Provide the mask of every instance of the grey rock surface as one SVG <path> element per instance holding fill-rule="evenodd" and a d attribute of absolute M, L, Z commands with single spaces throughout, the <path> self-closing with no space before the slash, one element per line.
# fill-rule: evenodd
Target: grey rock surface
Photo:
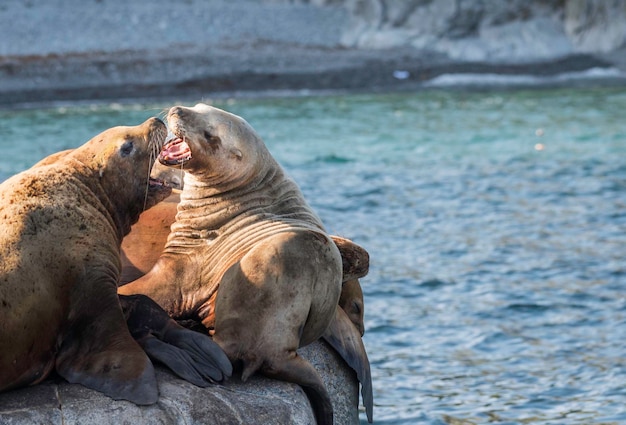
<path fill-rule="evenodd" d="M 49 379 L 36 386 L 0 393 L 0 423 L 8 425 L 26 425 L 39 424 L 62 425 L 178 424 L 185 425 L 202 424 L 223 425 L 242 424 L 295 425 L 316 424 L 307 398 L 299 386 L 254 375 L 244 384 L 236 376 L 223 385 L 200 388 L 181 380 L 163 368 L 156 367 L 160 395 L 157 404 L 149 406 L 139 406 L 126 401 L 115 401 L 100 393 L 76 384 L 69 384 L 60 378 Z M 316 342 L 298 351 L 311 362 L 320 373 L 333 402 L 336 424 L 358 424 L 358 387 L 354 372 L 348 368 L 332 349 L 322 342 Z"/>
<path fill-rule="evenodd" d="M 372 48 L 378 49 L 405 46 L 429 50 L 460 60 L 515 63 L 551 59 L 573 54 L 609 52 L 626 47 L 626 0 L 403 0 L 346 0 L 329 2 L 325 4 L 342 4 L 348 12 L 351 19 L 342 36 L 342 44 L 347 47 Z"/>

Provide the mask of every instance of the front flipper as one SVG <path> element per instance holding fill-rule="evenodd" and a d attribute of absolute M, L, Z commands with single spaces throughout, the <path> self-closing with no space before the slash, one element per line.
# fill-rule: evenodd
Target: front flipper
<path fill-rule="evenodd" d="M 357 329 L 350 320 L 345 312 L 338 306 L 336 309 L 335 317 L 322 337 L 326 341 L 333 347 L 344 360 L 356 373 L 361 386 L 361 393 L 368 420 L 371 423 L 373 419 L 373 395 L 372 384 L 369 360 L 362 340 Z"/>
<path fill-rule="evenodd" d="M 133 336 L 151 358 L 164 364 L 180 377 L 200 387 L 205 387 L 212 383 L 221 382 L 232 375 L 232 365 L 221 348 L 207 335 L 187 329 L 181 326 L 168 316 L 166 312 L 155 302 L 145 295 L 135 295 L 127 296 L 119 295 L 120 301 L 126 317 L 129 330 Z"/>
<path fill-rule="evenodd" d="M 158 388 L 153 366 L 146 354 L 133 339 L 128 331 L 116 294 L 115 293 L 97 298 L 98 305 L 89 305 L 89 299 L 81 300 L 82 305 L 77 306 L 70 313 L 70 321 L 62 339 L 56 361 L 56 371 L 70 383 L 78 383 L 101 392 L 116 400 L 123 399 L 142 405 L 154 404 L 158 398 Z"/>

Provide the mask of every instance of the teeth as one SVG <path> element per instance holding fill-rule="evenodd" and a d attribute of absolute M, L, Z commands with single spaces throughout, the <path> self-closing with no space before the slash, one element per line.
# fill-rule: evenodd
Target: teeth
<path fill-rule="evenodd" d="M 176 138 L 167 143 L 167 144 L 161 152 L 161 158 L 167 161 L 175 161 L 180 163 L 191 159 L 192 155 L 188 145 L 180 138 Z"/>

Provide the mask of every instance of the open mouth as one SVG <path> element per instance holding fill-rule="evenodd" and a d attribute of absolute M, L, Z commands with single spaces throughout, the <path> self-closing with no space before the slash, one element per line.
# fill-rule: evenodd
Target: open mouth
<path fill-rule="evenodd" d="M 162 164 L 171 166 L 176 165 L 182 165 L 188 162 L 192 157 L 192 153 L 188 144 L 181 137 L 174 137 L 173 139 L 166 141 L 159 155 L 159 160 Z"/>

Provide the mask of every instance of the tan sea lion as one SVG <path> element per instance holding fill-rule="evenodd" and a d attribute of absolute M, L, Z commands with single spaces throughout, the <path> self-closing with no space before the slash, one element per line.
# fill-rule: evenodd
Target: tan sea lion
<path fill-rule="evenodd" d="M 153 367 L 145 352 L 150 353 L 182 375 L 201 384 L 220 379 L 231 370 L 226 358 L 207 337 L 199 338 L 179 326 L 159 307 L 145 297 L 117 297 L 117 283 L 121 267 L 119 250 L 122 239 L 144 208 L 148 208 L 169 195 L 170 189 L 147 176 L 167 133 L 163 121 L 153 118 L 136 127 L 117 127 L 107 130 L 76 149 L 55 154 L 41 161 L 30 169 L 11 177 L 0 185 L 0 362 L 0 391 L 40 382 L 53 370 L 72 383 L 80 383 L 117 399 L 126 399 L 139 404 L 156 403 L 158 392 Z M 126 321 L 132 325 L 133 338 Z"/>
<path fill-rule="evenodd" d="M 163 163 L 178 167 L 183 164 L 186 172 L 177 215 L 163 253 L 153 268 L 144 277 L 119 288 L 119 294 L 145 294 L 157 301 L 171 316 L 180 319 L 198 317 L 207 328 L 214 327 L 214 340 L 224 349 L 231 361 L 243 363 L 242 380 L 257 372 L 301 385 L 310 399 L 319 424 L 333 423 L 332 403 L 315 369 L 296 353 L 296 349 L 317 339 L 339 322 L 341 332 L 352 332 L 358 338 L 338 338 L 339 349 L 360 347 L 365 359 L 357 355 L 351 359 L 361 383 L 367 413 L 370 420 L 372 404 L 369 364 L 358 332 L 338 305 L 342 278 L 342 260 L 338 249 L 294 182 L 286 176 L 251 126 L 242 117 L 199 103 L 194 108 L 172 107 L 168 114 L 168 123 L 176 138 L 165 145 L 158 160 Z"/>

